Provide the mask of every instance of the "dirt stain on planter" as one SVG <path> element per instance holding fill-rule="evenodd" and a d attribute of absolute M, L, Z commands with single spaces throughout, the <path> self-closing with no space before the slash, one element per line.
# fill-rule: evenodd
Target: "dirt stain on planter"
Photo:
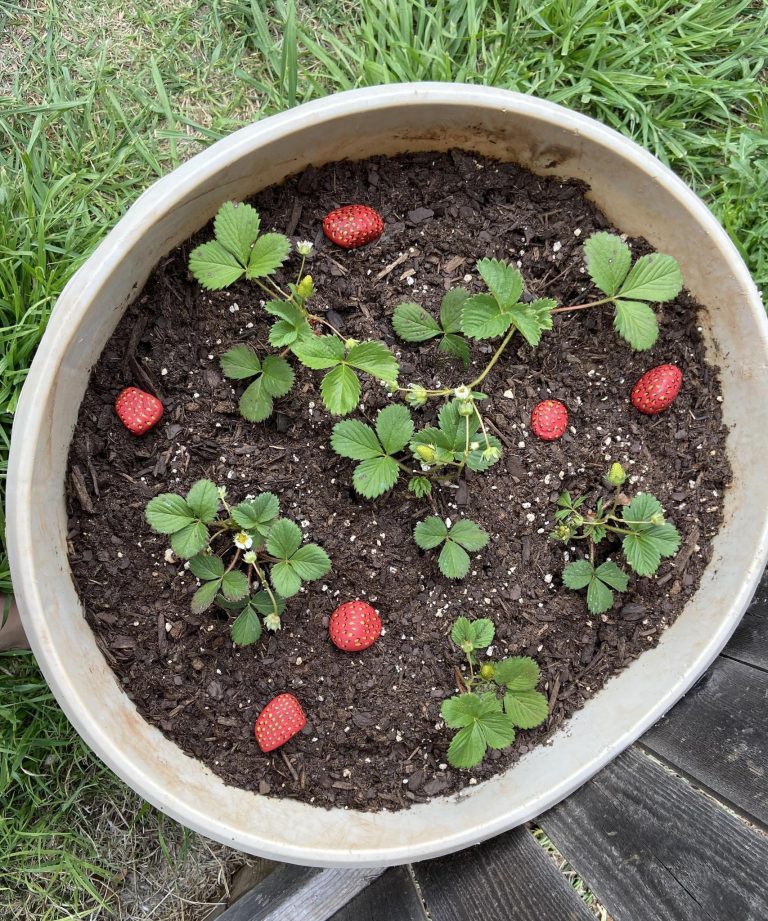
<path fill-rule="evenodd" d="M 241 282 L 225 292 L 205 293 L 186 271 L 189 249 L 212 235 L 209 227 L 161 261 L 120 323 L 91 376 L 72 443 L 67 482 L 70 564 L 88 620 L 108 661 L 141 715 L 229 783 L 260 793 L 365 810 L 402 808 L 489 778 L 541 743 L 610 678 L 657 641 L 697 588 L 722 518 L 723 492 L 730 479 L 716 370 L 707 364 L 700 330 L 707 314 L 685 293 L 658 311 L 662 334 L 650 352 L 634 353 L 614 334 L 610 309 L 559 315 L 537 349 L 515 342 L 488 378 L 484 410 L 505 449 L 500 464 L 454 489 L 435 490 L 434 504 L 408 495 L 404 481 L 373 503 L 353 493 L 351 463 L 330 451 L 331 419 L 319 399 L 320 376 L 296 364 L 297 384 L 265 424 L 246 423 L 237 412 L 238 391 L 222 375 L 217 358 L 234 343 L 249 342 L 259 352 L 270 352 L 260 290 Z M 481 290 L 474 262 L 487 255 L 519 262 L 529 296 L 552 296 L 562 304 L 582 302 L 589 286 L 581 244 L 594 230 L 611 228 L 578 183 L 536 176 L 518 167 L 455 151 L 329 165 L 307 171 L 253 198 L 264 227 L 315 242 L 309 267 L 319 291 L 312 308 L 330 314 L 346 336 L 384 339 L 401 357 L 401 381 L 443 386 L 466 379 L 458 362 L 437 354 L 434 344 L 411 346 L 396 340 L 389 321 L 398 303 L 415 300 L 436 314 L 442 294 L 455 285 Z M 246 648 L 233 648 L 224 612 L 189 613 L 195 581 L 181 564 L 165 562 L 166 539 L 151 532 L 143 517 L 147 501 L 161 492 L 185 490 L 202 476 L 226 486 L 234 502 L 266 489 L 280 496 L 282 512 L 331 555 L 333 572 L 289 601 L 281 632 Z M 650 579 L 631 578 L 629 590 L 605 616 L 589 616 L 583 596 L 561 586 L 565 547 L 549 540 L 557 494 L 565 488 L 597 498 L 602 477 L 612 461 L 620 461 L 633 479 L 631 489 L 655 494 L 682 535 L 682 549 Z M 550 720 L 468 772 L 446 766 L 450 735 L 440 721 L 440 702 L 455 692 L 453 667 L 463 661 L 447 635 L 461 613 L 492 618 L 496 625 L 495 656 L 531 654 L 542 667 L 541 689 L 550 697 Z M 472 518 L 492 535 L 464 581 L 453 584 L 439 575 L 434 556 L 416 550 L 413 524 L 430 514 Z M 354 656 L 340 652 L 328 640 L 327 619 L 340 601 L 363 598 L 380 610 L 385 632 L 372 648 Z M 360 250 L 342 251 L 324 240 L 321 218 L 336 206 L 360 202 L 376 208 L 387 222 L 383 237 Z M 281 750 L 262 755 L 253 737 L 254 718 L 269 699 L 284 690 L 297 695 L 309 724 Z M 684 387 L 672 407 L 659 416 L 643 417 L 628 403 L 631 386 L 646 369 L 669 361 L 684 369 Z M 113 401 L 122 387 L 141 384 L 141 376 L 163 395 L 165 414 L 159 427 L 140 439 L 132 437 L 114 416 Z M 540 442 L 529 431 L 531 407 L 549 397 L 567 404 L 570 428 L 559 442 Z M 387 394 L 366 377 L 359 417 L 371 423 Z M 437 406 L 415 411 L 418 427 L 428 424 Z M 473 368 L 481 369 L 489 356 L 475 343 Z M 631 240 L 634 256 L 651 251 L 643 240 Z M 291 260 L 284 280 L 292 280 L 298 263 Z"/>

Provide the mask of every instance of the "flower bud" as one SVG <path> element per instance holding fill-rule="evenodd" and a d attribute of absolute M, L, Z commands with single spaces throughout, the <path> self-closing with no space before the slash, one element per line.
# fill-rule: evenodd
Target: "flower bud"
<path fill-rule="evenodd" d="M 650 521 L 652 525 L 660 526 L 665 523 L 665 519 L 663 513 L 658 512 L 651 516 Z"/>
<path fill-rule="evenodd" d="M 313 250 L 313 243 L 306 240 L 296 242 L 296 249 L 299 254 L 305 257 L 309 256 Z"/>
<path fill-rule="evenodd" d="M 474 404 L 470 401 L 469 401 L 459 403 L 458 408 L 458 412 L 460 416 L 464 417 L 468 417 L 473 415 L 475 411 L 474 408 Z"/>
<path fill-rule="evenodd" d="M 407 403 L 414 408 L 418 408 L 422 406 L 427 402 L 428 396 L 426 389 L 422 386 L 418 385 L 411 385 L 405 397 Z"/>
<path fill-rule="evenodd" d="M 281 619 L 279 615 L 274 613 L 264 616 L 264 625 L 267 630 L 274 631 L 281 629 Z"/>
<path fill-rule="evenodd" d="M 491 462 L 494 462 L 498 460 L 501 454 L 500 450 L 497 446 L 490 445 L 484 449 L 482 455 L 484 460 Z"/>
<path fill-rule="evenodd" d="M 251 549 L 244 554 L 243 559 L 246 564 L 251 565 L 256 563 L 257 559 L 256 553 Z"/>
<path fill-rule="evenodd" d="M 311 275 L 305 275 L 299 282 L 296 289 L 299 296 L 302 300 L 306 300 L 314 294 L 315 289 L 313 280 Z"/>
<path fill-rule="evenodd" d="M 435 447 L 432 445 L 426 445 L 420 444 L 416 446 L 415 451 L 416 456 L 422 461 L 427 464 L 433 464 L 437 458 Z"/>
<path fill-rule="evenodd" d="M 615 461 L 611 466 L 609 471 L 605 478 L 605 482 L 610 486 L 619 487 L 623 485 L 627 478 L 626 472 L 621 464 Z"/>

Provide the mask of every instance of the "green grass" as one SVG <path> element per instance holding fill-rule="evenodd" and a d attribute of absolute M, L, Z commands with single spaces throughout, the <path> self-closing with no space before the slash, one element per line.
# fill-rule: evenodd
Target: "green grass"
<path fill-rule="evenodd" d="M 486 0 L 327 0 L 294 4 L 291 0 L 133 0 L 30 0 L 16 4 L 0 0 L 0 283 L 0 477 L 4 476 L 12 420 L 26 372 L 51 308 L 67 279 L 144 188 L 197 150 L 246 122 L 336 90 L 395 81 L 451 80 L 490 84 L 535 94 L 592 115 L 645 145 L 699 190 L 732 235 L 763 291 L 768 290 L 768 222 L 759 191 L 768 187 L 768 91 L 764 79 L 768 49 L 768 8 L 751 0 L 615 0 L 534 0 L 512 3 Z M 120 905 L 119 866 L 143 851 L 135 843 L 151 841 L 163 861 L 162 841 L 173 838 L 182 865 L 205 845 L 140 805 L 81 745 L 58 709 L 28 656 L 4 656 L 0 661 L 0 864 L 14 867 L 0 882 L 0 914 L 10 918 L 61 919 L 99 916 L 99 904 Z M 109 851 L 104 822 L 130 829 L 122 856 Z M 184 917 L 177 899 L 153 910 L 153 918 Z M 0 546 L 0 593 L 11 587 L 7 561 Z"/>

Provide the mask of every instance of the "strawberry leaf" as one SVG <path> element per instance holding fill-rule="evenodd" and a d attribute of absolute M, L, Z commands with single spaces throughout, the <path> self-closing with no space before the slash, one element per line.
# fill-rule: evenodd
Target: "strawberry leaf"
<path fill-rule="evenodd" d="M 629 344 L 634 351 L 642 351 L 651 348 L 657 340 L 659 329 L 656 317 L 652 309 L 648 305 L 638 301 L 616 300 L 615 307 L 614 328 Z"/>
<path fill-rule="evenodd" d="M 344 344 L 335 336 L 331 335 L 315 336 L 298 342 L 290 349 L 303 365 L 314 370 L 322 370 L 335 367 L 344 360 L 345 354 Z"/>
<path fill-rule="evenodd" d="M 480 618 L 471 622 L 472 640 L 475 649 L 483 649 L 489 647 L 493 641 L 495 633 L 495 628 L 493 622 L 488 618 Z"/>
<path fill-rule="evenodd" d="M 483 294 L 479 294 L 469 298 L 464 305 L 461 324 L 462 332 L 471 338 L 481 340 L 498 337 L 504 334 L 512 323 L 512 314 L 508 312 L 503 312 L 498 303 L 493 297 Z"/>
<path fill-rule="evenodd" d="M 445 334 L 457 333 L 461 331 L 461 320 L 464 306 L 469 296 L 468 292 L 462 288 L 453 288 L 445 294 L 441 301 L 440 314 L 440 323 Z"/>
<path fill-rule="evenodd" d="M 441 709 L 441 715 L 448 727 L 459 729 L 448 750 L 448 759 L 452 766 L 459 768 L 470 768 L 480 763 L 488 747 L 505 748 L 514 741 L 515 732 L 511 718 L 502 711 L 501 704 L 493 694 L 482 694 L 468 693 L 444 700 Z"/>
<path fill-rule="evenodd" d="M 204 479 L 196 482 L 187 494 L 186 503 L 197 519 L 206 524 L 212 523 L 217 517 L 219 502 L 218 490 L 215 484 L 209 480 Z"/>
<path fill-rule="evenodd" d="M 205 581 L 210 581 L 215 580 L 220 581 L 225 571 L 223 562 L 217 555 L 198 555 L 193 557 L 189 561 L 189 569 L 198 580 Z"/>
<path fill-rule="evenodd" d="M 231 637 L 234 644 L 241 646 L 250 645 L 258 641 L 262 634 L 262 625 L 256 610 L 251 604 L 247 604 L 243 609 L 231 626 Z"/>
<path fill-rule="evenodd" d="M 276 591 L 280 593 L 283 597 L 288 598 L 298 593 L 301 586 L 301 580 L 299 576 L 287 561 L 282 561 L 273 565 L 270 574 L 271 581 Z"/>
<path fill-rule="evenodd" d="M 209 538 L 208 531 L 205 525 L 199 521 L 195 521 L 171 535 L 171 547 L 176 555 L 183 559 L 188 559 L 198 554 L 207 546 Z"/>
<path fill-rule="evenodd" d="M 375 341 L 369 341 L 356 344 L 350 350 L 346 360 L 348 364 L 352 367 L 365 372 L 376 378 L 389 382 L 396 382 L 399 371 L 399 364 L 392 353 L 383 342 Z"/>
<path fill-rule="evenodd" d="M 195 515 L 181 496 L 169 493 L 165 493 L 154 498 L 148 503 L 145 513 L 146 520 L 153 530 L 162 534 L 173 534 L 181 530 L 194 522 Z"/>
<path fill-rule="evenodd" d="M 477 264 L 477 269 L 501 310 L 505 311 L 518 302 L 524 288 L 523 279 L 519 271 L 511 265 L 502 261 L 494 259 L 482 259 Z"/>
<path fill-rule="evenodd" d="M 301 544 L 302 536 L 300 528 L 293 522 L 287 519 L 279 519 L 271 528 L 266 544 L 268 552 L 273 556 L 281 560 L 287 560 L 297 551 Z"/>
<path fill-rule="evenodd" d="M 391 456 L 381 456 L 364 460 L 356 466 L 353 475 L 353 484 L 356 491 L 366 498 L 371 499 L 378 497 L 393 487 L 397 481 L 400 470 L 396 461 Z"/>
<path fill-rule="evenodd" d="M 191 609 L 193 614 L 200 614 L 211 606 L 218 592 L 220 585 L 220 580 L 216 580 L 205 582 L 194 594 L 191 601 Z"/>
<path fill-rule="evenodd" d="M 247 265 L 250 256 L 251 246 L 258 237 L 260 225 L 260 218 L 256 209 L 246 203 L 238 204 L 228 201 L 221 206 L 214 220 L 214 228 L 216 240 L 238 259 L 243 266 Z"/>
<path fill-rule="evenodd" d="M 219 290 L 229 286 L 243 276 L 245 270 L 236 257 L 225 248 L 220 242 L 214 240 L 202 244 L 194 249 L 190 254 L 189 265 L 190 272 L 203 287 L 209 290 Z"/>
<path fill-rule="evenodd" d="M 273 401 L 265 386 L 264 376 L 260 374 L 257 379 L 246 388 L 239 401 L 239 410 L 241 414 L 247 421 L 256 422 L 265 421 L 273 412 Z"/>
<path fill-rule="evenodd" d="M 257 239 L 251 250 L 246 272 L 246 277 L 250 280 L 267 276 L 274 272 L 286 259 L 290 251 L 291 244 L 287 237 L 278 233 L 267 233 Z"/>
<path fill-rule="evenodd" d="M 225 352 L 220 358 L 220 364 L 223 372 L 228 379 L 241 380 L 260 374 L 262 369 L 261 363 L 257 355 L 250 347 L 243 345 L 238 345 Z"/>
<path fill-rule="evenodd" d="M 369 460 L 380 456 L 384 453 L 378 437 L 371 427 L 357 420 L 345 420 L 334 425 L 331 437 L 331 446 L 338 455 L 359 461 Z"/>
<path fill-rule="evenodd" d="M 629 247 L 617 235 L 605 232 L 593 233 L 585 242 L 584 247 L 588 272 L 593 283 L 604 293 L 610 297 L 617 293 L 630 268 L 631 262 L 631 253 Z"/>
<path fill-rule="evenodd" d="M 594 568 L 588 560 L 579 560 L 568 564 L 563 572 L 563 582 L 569 589 L 578 590 L 587 587 L 594 576 Z"/>
<path fill-rule="evenodd" d="M 432 486 L 430 480 L 423 476 L 413 476 L 408 483 L 408 491 L 418 498 L 423 498 L 430 495 L 432 490 Z"/>
<path fill-rule="evenodd" d="M 332 415 L 345 415 L 352 411 L 358 404 L 360 397 L 360 383 L 354 371 L 345 364 L 338 364 L 323 377 L 321 384 L 321 393 L 324 404 Z"/>
<path fill-rule="evenodd" d="M 531 657 L 513 657 L 502 660 L 495 665 L 494 680 L 500 685 L 505 685 L 509 691 L 525 691 L 534 689 L 539 680 L 540 672 L 538 664 Z"/>
<path fill-rule="evenodd" d="M 454 333 L 449 333 L 442 337 L 438 346 L 439 351 L 460 359 L 464 368 L 468 368 L 470 361 L 470 347 L 464 338 Z"/>
<path fill-rule="evenodd" d="M 224 574 L 221 580 L 221 591 L 225 598 L 230 601 L 239 601 L 247 596 L 249 589 L 247 577 L 241 570 L 233 570 Z"/>
<path fill-rule="evenodd" d="M 587 606 L 591 613 L 596 614 L 601 614 L 608 610 L 613 606 L 614 596 L 610 588 L 606 585 L 595 575 L 590 581 L 587 590 Z"/>
<path fill-rule="evenodd" d="M 412 437 L 414 427 L 410 412 L 407 407 L 401 404 L 393 404 L 380 410 L 377 416 L 376 431 L 378 438 L 386 453 L 391 455 L 403 450 Z"/>
<path fill-rule="evenodd" d="M 321 578 L 331 570 L 331 562 L 326 552 L 318 544 L 311 543 L 302 546 L 293 554 L 288 562 L 302 581 L 313 581 Z"/>
<path fill-rule="evenodd" d="M 414 538 L 416 543 L 420 548 L 425 550 L 432 549 L 440 545 L 446 538 L 448 534 L 448 529 L 443 521 L 436 516 L 430 516 L 417 524 L 414 530 Z"/>
<path fill-rule="evenodd" d="M 263 534 L 268 533 L 270 525 L 279 513 L 279 500 L 274 494 L 267 492 L 259 495 L 251 500 L 247 500 L 239 504 L 232 509 L 232 517 L 236 523 L 246 530 L 256 530 Z"/>
<path fill-rule="evenodd" d="M 610 587 L 620 592 L 624 592 L 627 590 L 629 579 L 626 573 L 621 570 L 613 561 L 607 561 L 598 566 L 595 572 L 595 576 Z"/>
<path fill-rule="evenodd" d="M 447 757 L 450 764 L 457 768 L 472 768 L 481 762 L 487 749 L 487 744 L 481 728 L 475 721 L 468 726 L 462 729 L 454 736 L 448 748 Z"/>
<path fill-rule="evenodd" d="M 283 358 L 273 355 L 268 355 L 262 363 L 263 385 L 264 389 L 270 396 L 275 398 L 284 396 L 291 390 L 294 380 L 294 373 L 287 361 Z"/>
<path fill-rule="evenodd" d="M 552 329 L 553 325 L 551 312 L 556 306 L 556 302 L 549 298 L 540 298 L 529 303 L 516 305 L 510 312 L 511 322 L 526 340 L 530 346 L 535 347 L 539 344 L 543 332 Z"/>
<path fill-rule="evenodd" d="M 469 551 L 477 551 L 485 547 L 489 541 L 489 536 L 485 530 L 481 528 L 473 521 L 469 519 L 463 519 L 454 524 L 450 530 L 449 535 L 449 539 L 458 543 L 465 549 Z"/>
<path fill-rule="evenodd" d="M 508 690 L 504 697 L 504 708 L 514 725 L 523 729 L 533 728 L 546 721 L 549 714 L 547 698 L 540 692 L 533 690 L 526 690 L 516 691 Z"/>
<path fill-rule="evenodd" d="M 470 565 L 470 557 L 464 549 L 452 540 L 446 540 L 438 557 L 438 566 L 443 575 L 450 579 L 462 579 L 467 575 Z"/>
<path fill-rule="evenodd" d="M 671 256 L 660 253 L 653 253 L 639 258 L 628 274 L 618 293 L 622 298 L 646 300 L 656 302 L 669 300 L 677 296 L 682 289 L 683 281 L 678 262 Z"/>
<path fill-rule="evenodd" d="M 405 341 L 415 343 L 426 341 L 441 334 L 441 327 L 433 317 L 421 306 L 412 302 L 407 302 L 399 305 L 395 310 L 392 320 L 392 324 L 396 334 Z"/>

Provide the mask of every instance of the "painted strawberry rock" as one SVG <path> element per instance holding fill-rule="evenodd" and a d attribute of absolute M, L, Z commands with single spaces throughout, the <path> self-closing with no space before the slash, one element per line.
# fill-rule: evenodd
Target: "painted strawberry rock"
<path fill-rule="evenodd" d="M 119 394 L 115 402 L 115 409 L 119 417 L 128 430 L 138 436 L 144 434 L 157 424 L 163 414 L 163 405 L 156 397 L 135 387 L 127 387 Z"/>
<path fill-rule="evenodd" d="M 384 227 L 383 219 L 374 209 L 363 205 L 349 205 L 337 209 L 329 213 L 323 220 L 323 230 L 326 236 L 334 243 L 344 248 L 349 249 L 360 247 L 375 240 L 382 234 Z"/>
<path fill-rule="evenodd" d="M 534 434 L 539 438 L 546 441 L 552 441 L 561 438 L 566 430 L 568 422 L 568 416 L 566 408 L 562 402 L 549 399 L 538 403 L 531 413 L 531 427 Z"/>
<path fill-rule="evenodd" d="M 307 721 L 305 714 L 297 698 L 292 693 L 282 693 L 267 703 L 260 713 L 256 721 L 254 729 L 256 739 L 262 751 L 266 753 L 273 751 L 287 742 L 305 726 Z"/>
<path fill-rule="evenodd" d="M 652 368 L 640 377 L 631 390 L 631 401 L 634 407 L 644 414 L 652 415 L 662 412 L 674 401 L 680 390 L 683 377 L 681 370 L 674 364 L 666 364 Z"/>
<path fill-rule="evenodd" d="M 344 603 L 335 609 L 330 619 L 329 630 L 331 640 L 341 650 L 347 652 L 361 651 L 371 646 L 380 635 L 382 627 L 381 619 L 375 609 L 365 602 L 357 600 Z"/>

